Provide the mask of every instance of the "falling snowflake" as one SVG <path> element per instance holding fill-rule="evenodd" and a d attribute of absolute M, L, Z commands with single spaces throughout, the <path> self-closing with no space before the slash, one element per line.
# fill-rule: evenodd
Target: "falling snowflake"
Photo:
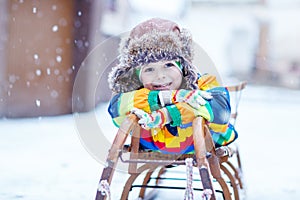
<path fill-rule="evenodd" d="M 35 102 L 37 107 L 40 107 L 41 105 L 41 101 L 38 99 L 37 98 Z"/>
<path fill-rule="evenodd" d="M 33 7 L 32 10 L 33 13 L 37 13 L 37 8 L 35 7 Z"/>
<path fill-rule="evenodd" d="M 39 69 L 36 70 L 36 75 L 39 76 L 42 74 L 42 71 Z"/>
<path fill-rule="evenodd" d="M 52 28 L 53 33 L 54 32 L 57 32 L 58 30 L 58 26 L 56 25 L 55 24 Z"/>
<path fill-rule="evenodd" d="M 52 5 L 52 10 L 55 10 L 53 11 L 57 10 L 57 6 L 56 5 Z"/>
<path fill-rule="evenodd" d="M 47 75 L 51 75 L 51 70 L 52 69 L 48 68 L 45 70 L 47 71 Z"/>
<path fill-rule="evenodd" d="M 57 98 L 59 95 L 57 91 L 56 90 L 52 90 L 50 94 L 52 98 Z"/>
<path fill-rule="evenodd" d="M 34 54 L 34 56 L 33 56 L 36 61 L 39 57 L 39 55 L 38 54 Z"/>
<path fill-rule="evenodd" d="M 60 56 L 56 56 L 56 60 L 59 64 L 62 60 L 62 57 Z"/>
<path fill-rule="evenodd" d="M 9 82 L 11 83 L 15 83 L 17 81 L 18 77 L 15 75 L 10 75 L 9 78 Z"/>

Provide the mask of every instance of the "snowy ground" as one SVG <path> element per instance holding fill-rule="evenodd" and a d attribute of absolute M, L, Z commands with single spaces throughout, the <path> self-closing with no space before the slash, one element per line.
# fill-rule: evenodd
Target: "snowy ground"
<path fill-rule="evenodd" d="M 300 112 L 300 92 L 268 87 L 248 87 L 245 91 L 242 102 L 240 106 L 240 113 L 237 127 L 240 133 L 239 143 L 243 161 L 246 181 L 247 182 L 249 199 L 299 199 L 300 195 L 300 176 L 298 171 L 299 167 L 299 163 L 296 158 L 298 141 L 299 137 L 297 133 L 299 130 L 297 118 Z"/>
<path fill-rule="evenodd" d="M 101 172 L 102 167 L 85 149 L 81 143 L 77 133 L 74 119 L 72 115 L 57 117 L 48 117 L 28 119 L 1 119 L 0 124 L 0 159 L 0 200 L 22 199 L 31 200 L 65 200 L 69 199 L 76 200 L 87 200 L 94 199 L 97 185 Z M 252 200 L 268 199 L 272 200 L 281 199 L 300 199 L 300 180 L 299 165 L 297 153 L 297 146 L 300 138 L 297 118 L 300 112 L 300 91 L 285 90 L 278 88 L 250 86 L 244 92 L 240 106 L 240 113 L 237 125 L 240 135 L 238 140 L 242 156 L 247 190 L 247 199 Z M 184 199 L 172 193 L 162 194 L 170 199 Z M 113 190 L 114 195 L 119 194 L 120 190 L 116 186 Z M 96 112 L 98 113 L 105 112 L 101 106 Z M 108 126 L 103 125 L 103 129 L 107 130 Z M 122 179 L 117 184 L 122 184 Z"/>

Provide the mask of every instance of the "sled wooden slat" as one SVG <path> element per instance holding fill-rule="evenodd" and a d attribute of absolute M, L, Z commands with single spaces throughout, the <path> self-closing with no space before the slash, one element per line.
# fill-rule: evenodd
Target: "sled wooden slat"
<path fill-rule="evenodd" d="M 226 87 L 229 92 L 235 92 L 240 91 L 244 89 L 245 89 L 245 88 L 247 84 L 247 82 L 242 82 L 238 84 L 237 85 L 227 86 Z"/>

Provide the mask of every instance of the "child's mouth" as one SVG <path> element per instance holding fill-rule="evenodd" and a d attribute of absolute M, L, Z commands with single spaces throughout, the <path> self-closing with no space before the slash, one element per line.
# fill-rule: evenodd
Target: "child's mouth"
<path fill-rule="evenodd" d="M 169 88 L 172 83 L 173 82 L 168 82 L 170 83 L 160 84 L 154 84 L 152 85 L 154 90 L 165 90 L 169 89 Z"/>

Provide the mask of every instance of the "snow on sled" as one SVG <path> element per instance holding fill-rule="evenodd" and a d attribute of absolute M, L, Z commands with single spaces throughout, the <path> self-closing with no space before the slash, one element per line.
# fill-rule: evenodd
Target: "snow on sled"
<path fill-rule="evenodd" d="M 144 149 L 140 149 L 140 125 L 137 123 L 138 119 L 134 114 L 129 114 L 119 129 L 107 156 L 105 169 L 103 169 L 95 199 L 98 200 L 111 199 L 112 193 L 120 193 L 120 188 L 114 188 L 109 186 L 114 178 L 119 178 L 113 176 L 119 161 L 128 165 L 128 174 L 126 182 L 124 183 L 120 197 L 121 200 L 132 199 L 166 199 L 171 193 L 172 199 L 186 199 L 190 200 L 194 199 L 222 199 L 229 200 L 233 199 L 237 200 L 245 198 L 245 193 L 240 155 L 236 141 L 232 145 L 216 147 L 204 118 L 200 117 L 195 118 L 192 123 L 193 133 L 194 154 L 165 154 L 161 152 Z M 233 108 L 231 115 L 231 123 L 235 124 L 237 116 L 237 110 L 242 91 L 246 85 L 245 81 L 240 84 L 226 87 L 230 93 Z M 130 145 L 124 145 L 128 135 L 131 135 L 131 141 Z"/>

